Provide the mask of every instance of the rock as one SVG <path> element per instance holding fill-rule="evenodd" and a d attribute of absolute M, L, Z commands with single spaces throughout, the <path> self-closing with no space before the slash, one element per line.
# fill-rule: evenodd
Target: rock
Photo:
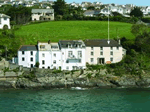
<path fill-rule="evenodd" d="M 5 76 L 8 77 L 12 76 L 10 77 L 14 76 L 13 77 L 18 75 L 14 72 L 12 71 L 10 72 L 5 72 Z"/>
<path fill-rule="evenodd" d="M 2 76 L 3 78 L 4 74 L 4 73 L 1 69 L 0 72 L 0 78 Z"/>
<path fill-rule="evenodd" d="M 138 80 L 136 83 L 136 85 L 140 87 L 144 87 L 149 86 L 149 82 L 148 84 L 147 80 Z"/>

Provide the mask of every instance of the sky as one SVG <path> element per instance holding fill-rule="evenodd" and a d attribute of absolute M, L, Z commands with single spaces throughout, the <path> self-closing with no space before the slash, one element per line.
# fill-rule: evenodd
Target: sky
<path fill-rule="evenodd" d="M 79 3 L 87 1 L 88 2 L 92 2 L 92 3 L 96 1 L 101 2 L 104 4 L 115 3 L 116 4 L 123 5 L 128 4 L 132 4 L 138 6 L 150 6 L 150 0 L 65 0 L 65 2 L 69 3 L 76 2 L 74 3 Z M 55 1 L 57 0 L 52 0 Z"/>

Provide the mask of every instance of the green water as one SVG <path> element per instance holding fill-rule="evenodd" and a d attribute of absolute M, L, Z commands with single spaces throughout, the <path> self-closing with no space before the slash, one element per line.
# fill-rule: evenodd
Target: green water
<path fill-rule="evenodd" d="M 81 90 L 61 89 L 55 89 L 51 90 L 0 90 L 0 112 L 150 112 L 150 89 L 97 89 Z"/>

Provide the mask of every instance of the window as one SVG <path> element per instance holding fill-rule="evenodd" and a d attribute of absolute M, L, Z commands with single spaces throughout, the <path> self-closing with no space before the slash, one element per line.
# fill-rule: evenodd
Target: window
<path fill-rule="evenodd" d="M 56 60 L 53 60 L 53 64 L 56 64 Z"/>
<path fill-rule="evenodd" d="M 78 51 L 78 57 L 82 57 L 82 51 Z"/>
<path fill-rule="evenodd" d="M 40 45 L 40 48 L 43 49 L 45 48 L 45 45 Z"/>
<path fill-rule="evenodd" d="M 81 63 L 81 59 L 79 59 L 79 63 Z"/>
<path fill-rule="evenodd" d="M 93 51 L 92 53 L 91 51 L 91 55 L 94 55 Z"/>
<path fill-rule="evenodd" d="M 46 67 L 41 67 L 44 69 Z"/>
<path fill-rule="evenodd" d="M 49 65 L 48 68 L 49 69 L 50 69 Z"/>
<path fill-rule="evenodd" d="M 69 68 L 67 65 L 66 69 L 68 70 Z"/>
<path fill-rule="evenodd" d="M 111 50 L 113 50 L 113 47 L 111 47 Z"/>
<path fill-rule="evenodd" d="M 31 64 L 31 69 L 33 66 L 33 64 Z"/>
<path fill-rule="evenodd" d="M 23 56 L 22 61 L 25 61 L 25 58 Z"/>
<path fill-rule="evenodd" d="M 103 50 L 103 47 L 100 47 L 100 50 Z"/>
<path fill-rule="evenodd" d="M 113 58 L 110 58 L 110 61 L 113 62 Z"/>
<path fill-rule="evenodd" d="M 6 16 L 5 18 L 4 16 L 4 20 L 7 20 Z"/>
<path fill-rule="evenodd" d="M 33 55 L 33 51 L 31 51 L 30 54 Z"/>
<path fill-rule="evenodd" d="M 45 55 L 46 54 L 42 53 L 42 57 L 45 57 Z"/>
<path fill-rule="evenodd" d="M 118 50 L 119 50 L 119 47 L 115 48 Z"/>
<path fill-rule="evenodd" d="M 45 60 L 42 60 L 42 64 L 44 65 L 45 64 Z"/>
<path fill-rule="evenodd" d="M 110 55 L 113 55 L 113 52 L 111 50 Z"/>
<path fill-rule="evenodd" d="M 62 52 L 62 55 L 64 55 L 64 52 Z"/>
<path fill-rule="evenodd" d="M 33 60 L 33 58 L 30 58 L 31 63 Z"/>
<path fill-rule="evenodd" d="M 93 50 L 93 47 L 91 47 L 91 50 Z"/>
<path fill-rule="evenodd" d="M 24 51 L 22 51 L 22 55 L 24 55 Z"/>
<path fill-rule="evenodd" d="M 69 63 L 69 60 L 67 60 L 66 63 Z"/>
<path fill-rule="evenodd" d="M 56 53 L 52 54 L 55 56 L 53 57 L 56 57 Z"/>
<path fill-rule="evenodd" d="M 91 58 L 91 62 L 95 61 L 93 60 L 95 59 Z"/>
<path fill-rule="evenodd" d="M 69 51 L 68 53 L 68 57 L 71 57 L 73 53 L 71 52 L 73 51 Z"/>
<path fill-rule="evenodd" d="M 100 52 L 100 55 L 103 55 L 103 52 Z"/>

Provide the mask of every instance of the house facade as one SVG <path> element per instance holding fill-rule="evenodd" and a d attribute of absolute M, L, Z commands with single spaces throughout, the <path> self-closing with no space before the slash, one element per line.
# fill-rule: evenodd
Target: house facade
<path fill-rule="evenodd" d="M 38 53 L 37 46 L 33 45 L 34 46 L 30 45 L 24 45 L 26 46 L 21 46 L 18 51 L 18 65 L 22 65 L 24 67 L 29 67 L 27 68 L 34 67 L 36 63 L 37 61 L 38 63 Z"/>
<path fill-rule="evenodd" d="M 121 45 L 119 44 L 121 43 L 119 43 L 114 40 L 110 40 L 110 42 L 108 45 L 107 40 L 103 39 L 104 40 L 87 40 L 85 41 L 86 49 L 86 62 L 90 64 L 101 64 L 112 63 L 116 63 L 122 60 L 123 57 L 126 53 L 125 49 L 123 49 Z"/>
<path fill-rule="evenodd" d="M 0 14 L 0 29 L 3 29 L 4 27 L 8 29 L 12 28 L 10 26 L 10 16 L 8 16 L 4 14 Z"/>
<path fill-rule="evenodd" d="M 83 41 L 81 40 L 77 40 L 69 41 L 71 40 L 68 40 L 64 41 L 59 41 L 59 45 L 61 50 L 61 62 L 62 70 L 71 70 L 82 69 L 86 68 L 85 55 L 85 45 Z"/>
<path fill-rule="evenodd" d="M 54 9 L 32 9 L 32 21 L 36 21 L 45 20 L 54 20 Z"/>
<path fill-rule="evenodd" d="M 57 43 L 53 43 L 49 41 L 47 42 L 40 42 L 38 41 L 37 45 L 30 46 L 32 45 L 21 46 L 18 51 L 18 62 L 17 60 L 18 65 L 22 65 L 24 67 L 29 67 L 27 68 L 35 67 L 36 62 L 39 62 L 39 68 L 48 69 L 53 69 L 70 70 L 85 69 L 86 67 L 86 63 L 93 64 L 105 64 L 116 63 L 122 60 L 122 59 L 126 54 L 126 50 L 122 48 L 121 43 L 114 40 L 110 40 L 110 42 L 108 45 L 107 40 L 103 39 L 101 40 L 85 40 L 85 42 L 84 42 L 81 40 L 62 40 Z"/>

